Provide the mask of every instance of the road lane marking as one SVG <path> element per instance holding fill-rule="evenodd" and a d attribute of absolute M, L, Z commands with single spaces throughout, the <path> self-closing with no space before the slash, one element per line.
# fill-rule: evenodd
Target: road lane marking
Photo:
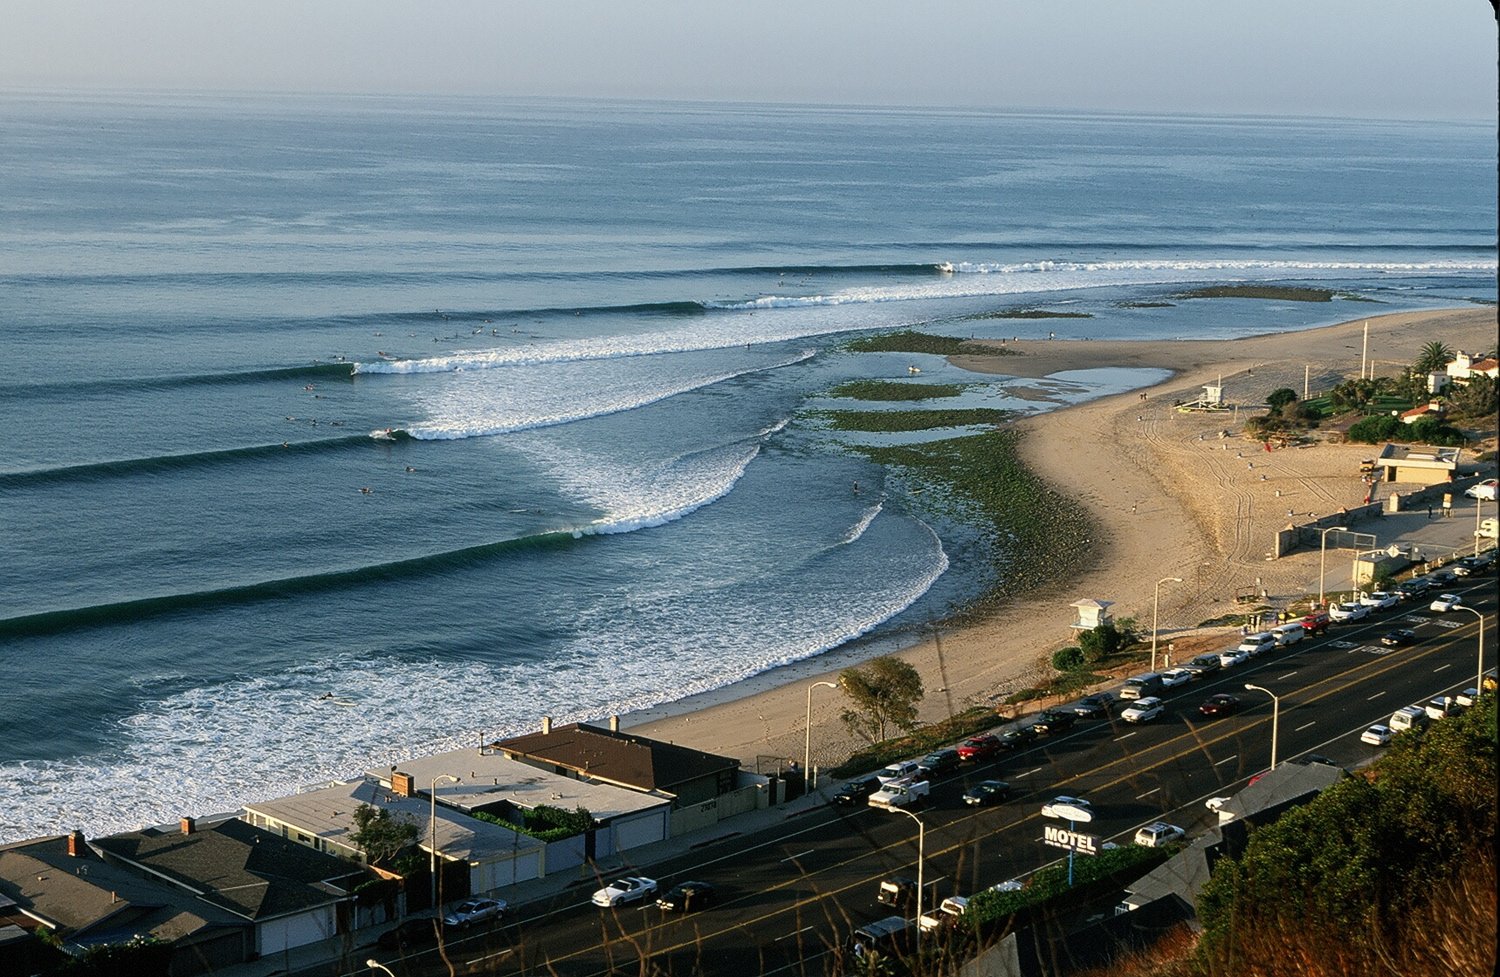
<path fill-rule="evenodd" d="M 1386 694 L 1386 690 L 1382 690 L 1378 692 L 1368 697 L 1367 696 L 1367 701 L 1371 701 Z"/>
<path fill-rule="evenodd" d="M 514 952 L 514 948 L 508 948 L 500 951 L 466 961 L 466 966 L 473 966 L 492 959 L 505 956 Z"/>
<path fill-rule="evenodd" d="M 1296 669 L 1294 671 L 1287 673 L 1280 677 L 1279 681 L 1283 681 L 1292 677 L 1299 673 Z"/>
<path fill-rule="evenodd" d="M 1433 669 L 1434 673 L 1439 672 L 1451 666 L 1452 663 L 1447 663 L 1437 667 Z"/>
<path fill-rule="evenodd" d="M 1298 727 L 1293 731 L 1299 732 L 1308 728 L 1316 724 L 1316 721 L 1313 721 Z"/>
<path fill-rule="evenodd" d="M 1022 777 L 1029 776 L 1038 772 L 1043 768 L 1038 767 L 1015 776 Z"/>
<path fill-rule="evenodd" d="M 1159 791 L 1161 787 L 1157 787 L 1135 796 L 1137 800 L 1141 800 Z"/>
<path fill-rule="evenodd" d="M 780 860 L 783 863 L 800 859 L 809 854 L 815 853 L 816 849 L 811 849 L 798 854 L 789 856 Z"/>
<path fill-rule="evenodd" d="M 1118 742 L 1135 735 L 1140 731 L 1136 730 L 1131 732 L 1127 733 L 1115 738 L 1114 742 Z"/>
<path fill-rule="evenodd" d="M 778 938 L 775 940 L 778 941 L 793 938 L 814 928 L 810 925 Z"/>
<path fill-rule="evenodd" d="M 1221 765 L 1229 762 L 1238 758 L 1237 754 L 1231 756 L 1221 760 L 1214 763 L 1215 766 Z"/>

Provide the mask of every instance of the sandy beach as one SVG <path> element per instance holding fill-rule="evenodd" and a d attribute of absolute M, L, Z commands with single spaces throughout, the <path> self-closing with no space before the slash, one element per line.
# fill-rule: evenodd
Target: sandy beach
<path fill-rule="evenodd" d="M 1038 475 L 1087 506 L 1097 523 L 1095 559 L 1083 574 L 1002 604 L 976 625 L 943 629 L 898 653 L 918 669 L 927 688 L 921 719 L 931 722 L 975 704 L 992 704 L 1050 672 L 1045 657 L 1069 642 L 1074 599 L 1112 600 L 1115 618 L 1133 617 L 1149 628 L 1155 584 L 1164 576 L 1184 579 L 1162 587 L 1159 607 L 1160 645 L 1179 640 L 1182 648 L 1221 639 L 1218 631 L 1196 625 L 1232 610 L 1235 591 L 1257 583 L 1282 600 L 1316 591 L 1317 555 L 1303 553 L 1268 563 L 1272 533 L 1294 519 L 1359 503 L 1365 491 L 1357 463 L 1372 454 L 1371 446 L 1326 444 L 1267 453 L 1259 443 L 1239 437 L 1243 419 L 1256 413 L 1268 393 L 1283 386 L 1302 391 L 1305 377 L 1313 394 L 1360 370 L 1365 322 L 1369 330 L 1368 356 L 1379 376 L 1414 361 L 1423 345 L 1434 340 L 1474 353 L 1494 349 L 1497 316 L 1493 308 L 1469 307 L 1378 316 L 1310 330 L 1219 341 L 1021 341 L 1006 344 L 1021 355 L 954 357 L 955 366 L 1026 379 L 1100 367 L 1148 367 L 1173 371 L 1162 384 L 1022 419 L 1024 460 Z M 622 718 L 631 731 L 756 763 L 756 757 L 801 758 L 809 683 L 835 680 L 838 671 L 872 652 L 864 649 L 824 655 L 709 693 Z M 843 695 L 820 687 L 811 696 L 812 763 L 834 766 L 860 745 L 839 722 Z M 1186 414 L 1172 409 L 1222 378 L 1225 400 L 1242 408 L 1228 413 Z"/>

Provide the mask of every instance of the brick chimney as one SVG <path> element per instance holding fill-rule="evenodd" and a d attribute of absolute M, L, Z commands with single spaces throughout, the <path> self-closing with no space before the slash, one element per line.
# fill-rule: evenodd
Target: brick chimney
<path fill-rule="evenodd" d="M 416 790 L 413 778 L 410 774 L 399 772 L 393 772 L 391 776 L 392 789 L 398 796 L 410 798 L 416 795 Z"/>
<path fill-rule="evenodd" d="M 543 735 L 550 735 L 552 728 L 552 716 L 542 716 L 542 722 L 541 731 Z"/>
<path fill-rule="evenodd" d="M 190 835 L 195 833 L 196 827 L 196 820 L 192 817 L 184 816 L 180 818 L 180 830 L 183 835 Z"/>
<path fill-rule="evenodd" d="M 81 830 L 74 830 L 67 836 L 67 853 L 69 857 L 85 857 L 86 847 L 85 836 Z"/>

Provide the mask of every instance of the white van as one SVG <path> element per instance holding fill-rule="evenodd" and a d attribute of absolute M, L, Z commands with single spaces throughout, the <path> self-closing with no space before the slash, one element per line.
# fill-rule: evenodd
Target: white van
<path fill-rule="evenodd" d="M 1127 679 L 1119 693 L 1120 699 L 1134 700 L 1149 696 L 1159 695 L 1165 688 L 1160 673 L 1150 672 Z"/>
<path fill-rule="evenodd" d="M 1301 622 L 1284 624 L 1272 629 L 1271 633 L 1277 647 L 1286 647 L 1300 642 L 1306 635 L 1306 630 Z"/>
<path fill-rule="evenodd" d="M 1391 717 L 1389 725 L 1393 731 L 1398 732 L 1424 728 L 1429 724 L 1430 720 L 1424 708 L 1420 706 L 1406 706 L 1396 711 Z"/>
<path fill-rule="evenodd" d="M 1275 648 L 1277 644 L 1272 632 L 1260 632 L 1245 636 L 1237 647 L 1237 650 L 1245 652 L 1253 657 Z"/>

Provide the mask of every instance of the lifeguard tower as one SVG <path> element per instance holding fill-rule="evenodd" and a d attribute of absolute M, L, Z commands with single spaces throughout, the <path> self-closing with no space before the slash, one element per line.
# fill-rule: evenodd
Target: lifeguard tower
<path fill-rule="evenodd" d="M 1108 609 L 1114 602 L 1085 598 L 1073 602 L 1070 606 L 1077 609 L 1075 619 L 1070 627 L 1075 630 L 1091 632 L 1094 628 L 1113 623 Z"/>

